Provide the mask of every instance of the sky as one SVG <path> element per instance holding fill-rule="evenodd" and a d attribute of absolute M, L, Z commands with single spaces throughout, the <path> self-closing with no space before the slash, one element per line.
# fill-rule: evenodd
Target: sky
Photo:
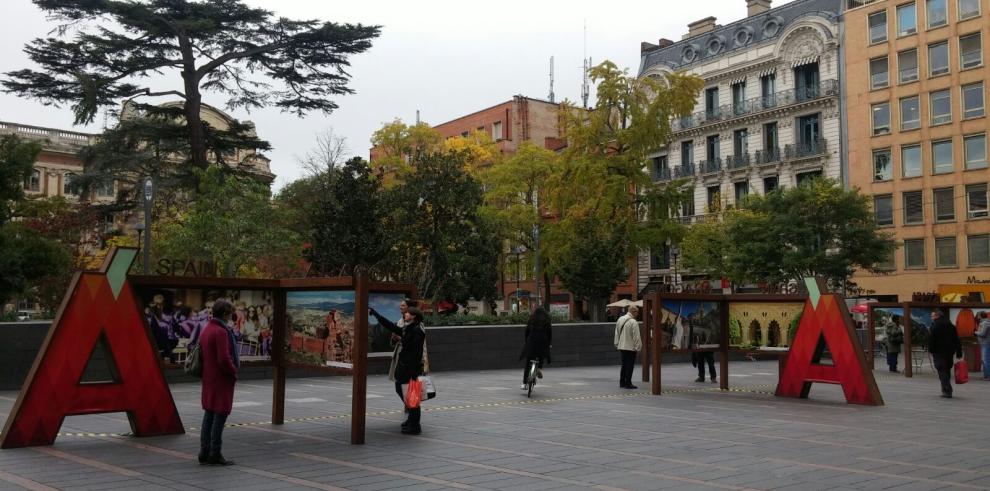
<path fill-rule="evenodd" d="M 350 86 L 356 94 L 335 98 L 340 108 L 329 115 L 313 112 L 302 118 L 273 109 L 229 111 L 235 118 L 254 121 L 259 135 L 274 147 L 266 153 L 272 161 L 276 189 L 307 174 L 298 159 L 314 146 L 316 136 L 330 131 L 344 139 L 350 154 L 368 158 L 371 133 L 396 118 L 412 124 L 419 109 L 421 121 L 436 125 L 509 100 L 515 95 L 546 99 L 550 91 L 550 56 L 554 57 L 554 92 L 557 100 L 581 100 L 582 60 L 589 56 L 595 64 L 607 59 L 635 74 L 640 62 L 640 41 L 656 42 L 660 38 L 680 40 L 690 22 L 714 15 L 722 26 L 746 16 L 746 0 L 694 0 L 684 3 L 674 0 L 616 0 L 604 3 L 585 0 L 506 0 L 490 3 L 469 3 L 441 0 L 414 3 L 407 0 L 245 0 L 247 4 L 273 11 L 278 17 L 382 25 L 382 34 L 365 53 L 351 57 Z M 21 49 L 31 39 L 46 35 L 55 25 L 28 0 L 3 0 L 4 14 L 0 23 L 0 73 L 34 66 Z M 103 127 L 103 118 L 90 125 L 74 127 L 70 109 L 49 107 L 10 94 L 0 93 L 0 121 L 98 133 Z M 177 88 L 181 82 L 178 75 L 150 80 L 154 88 Z M 204 102 L 225 110 L 225 98 L 205 93 Z M 793 0 L 773 0 L 774 7 Z"/>

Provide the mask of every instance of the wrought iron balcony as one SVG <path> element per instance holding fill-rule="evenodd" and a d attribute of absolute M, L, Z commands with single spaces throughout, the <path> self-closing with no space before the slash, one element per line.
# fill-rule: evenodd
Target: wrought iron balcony
<path fill-rule="evenodd" d="M 839 95 L 839 84 L 837 80 L 831 79 L 822 81 L 817 84 L 798 87 L 792 89 L 721 106 L 673 120 L 671 125 L 672 131 L 680 131 L 704 125 L 757 113 L 771 109 L 828 97 L 833 97 Z"/>
<path fill-rule="evenodd" d="M 715 173 L 719 172 L 722 168 L 722 160 L 720 157 L 716 157 L 716 158 L 708 160 L 703 161 L 699 163 L 699 174 L 702 175 Z"/>
<path fill-rule="evenodd" d="M 683 178 L 692 177 L 696 174 L 695 164 L 682 164 L 682 165 L 674 169 L 674 178 Z"/>
<path fill-rule="evenodd" d="M 654 168 L 652 174 L 652 181 L 667 181 L 671 180 L 672 176 L 671 168 L 666 167 L 662 167 L 658 168 Z"/>
<path fill-rule="evenodd" d="M 742 153 L 744 154 L 730 156 L 725 159 L 725 164 L 728 169 L 739 169 L 749 167 L 752 161 L 749 153 Z"/>
<path fill-rule="evenodd" d="M 813 140 L 785 146 L 785 157 L 788 159 L 798 159 L 823 155 L 828 151 L 827 140 L 823 138 Z"/>
<path fill-rule="evenodd" d="M 754 159 L 756 164 L 766 164 L 778 162 L 781 160 L 781 153 L 779 147 L 775 147 L 773 148 L 764 150 L 760 150 L 755 153 Z"/>

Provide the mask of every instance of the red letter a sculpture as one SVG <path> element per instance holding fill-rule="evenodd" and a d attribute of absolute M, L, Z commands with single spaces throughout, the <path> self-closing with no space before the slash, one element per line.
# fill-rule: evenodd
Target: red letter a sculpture
<path fill-rule="evenodd" d="M 127 273 L 137 253 L 136 249 L 122 248 L 111 251 L 100 272 L 84 272 L 76 275 L 20 393 L 3 431 L 0 447 L 7 448 L 53 444 L 65 416 L 126 411 L 134 436 L 149 436 L 185 433 L 174 402 L 161 370 L 161 366 L 127 279 Z M 93 350 L 102 339 L 113 377 L 113 382 L 80 383 Z"/>
<path fill-rule="evenodd" d="M 813 382 L 841 384 L 847 402 L 852 404 L 883 405 L 883 400 L 859 342 L 842 298 L 837 295 L 820 293 L 826 290 L 824 284 L 811 278 L 805 278 L 809 294 L 800 323 L 776 391 L 777 396 L 807 398 Z M 819 364 L 825 346 L 830 352 L 832 365 Z"/>

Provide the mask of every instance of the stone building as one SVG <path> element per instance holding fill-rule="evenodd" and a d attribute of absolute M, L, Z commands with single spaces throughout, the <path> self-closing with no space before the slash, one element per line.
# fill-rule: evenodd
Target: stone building
<path fill-rule="evenodd" d="M 910 300 L 914 292 L 958 291 L 983 299 L 984 283 L 990 282 L 990 213 L 988 209 L 988 184 L 986 99 L 988 71 L 986 61 L 990 23 L 986 0 L 932 0 L 898 1 L 850 1 L 844 16 L 847 82 L 843 88 L 848 122 L 849 185 L 872 197 L 877 223 L 892 233 L 902 246 L 883 266 L 886 274 L 857 273 L 853 279 L 868 293 Z"/>
<path fill-rule="evenodd" d="M 840 89 L 842 74 L 841 20 L 842 0 L 796 0 L 773 9 L 770 0 L 747 0 L 748 17 L 721 27 L 712 16 L 688 25 L 689 32 L 679 42 L 661 39 L 658 44 L 642 43 L 639 77 L 658 77 L 680 71 L 700 76 L 706 83 L 696 102 L 696 113 L 673 121 L 670 142 L 648 162 L 655 181 L 666 182 L 684 178 L 694 190 L 694 199 L 682 204 L 681 217 L 687 223 L 696 223 L 712 212 L 731 207 L 749 193 L 765 193 L 779 187 L 798 185 L 806 179 L 821 176 L 844 182 L 847 177 L 843 157 Z M 677 249 L 672 244 L 660 251 L 643 251 L 638 258 L 640 290 L 650 282 L 683 285 L 696 278 L 677 270 Z"/>

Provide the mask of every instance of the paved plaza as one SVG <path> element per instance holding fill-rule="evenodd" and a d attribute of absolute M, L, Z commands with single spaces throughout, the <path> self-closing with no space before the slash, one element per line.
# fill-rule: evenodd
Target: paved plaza
<path fill-rule="evenodd" d="M 123 435 L 129 428 L 124 414 L 67 417 L 55 446 L 0 451 L 0 489 L 235 489 L 243 491 L 289 489 L 353 490 L 500 489 L 534 490 L 555 489 L 649 490 L 668 489 L 863 489 L 867 490 L 990 489 L 990 384 L 977 379 L 957 388 L 954 400 L 939 399 L 938 381 L 928 372 L 911 379 L 876 372 L 886 407 L 866 407 L 845 405 L 838 386 L 814 385 L 810 401 L 772 397 L 777 367 L 775 362 L 735 362 L 730 365 L 733 390 L 721 393 L 712 383 L 694 384 L 695 370 L 688 364 L 664 365 L 664 396 L 650 396 L 646 382 L 635 391 L 617 388 L 618 367 L 549 368 L 531 400 L 518 388 L 522 370 L 435 373 L 439 397 L 425 404 L 422 436 L 404 436 L 398 432 L 403 413 L 392 384 L 383 376 L 369 377 L 367 445 L 349 445 L 350 378 L 289 379 L 285 426 L 270 425 L 271 383 L 249 380 L 237 385 L 234 411 L 224 435 L 224 454 L 238 464 L 227 468 L 198 466 L 199 385 L 175 384 L 171 387 L 188 434 L 141 439 Z M 17 393 L 0 392 L 0 415 L 7 416 Z"/>

